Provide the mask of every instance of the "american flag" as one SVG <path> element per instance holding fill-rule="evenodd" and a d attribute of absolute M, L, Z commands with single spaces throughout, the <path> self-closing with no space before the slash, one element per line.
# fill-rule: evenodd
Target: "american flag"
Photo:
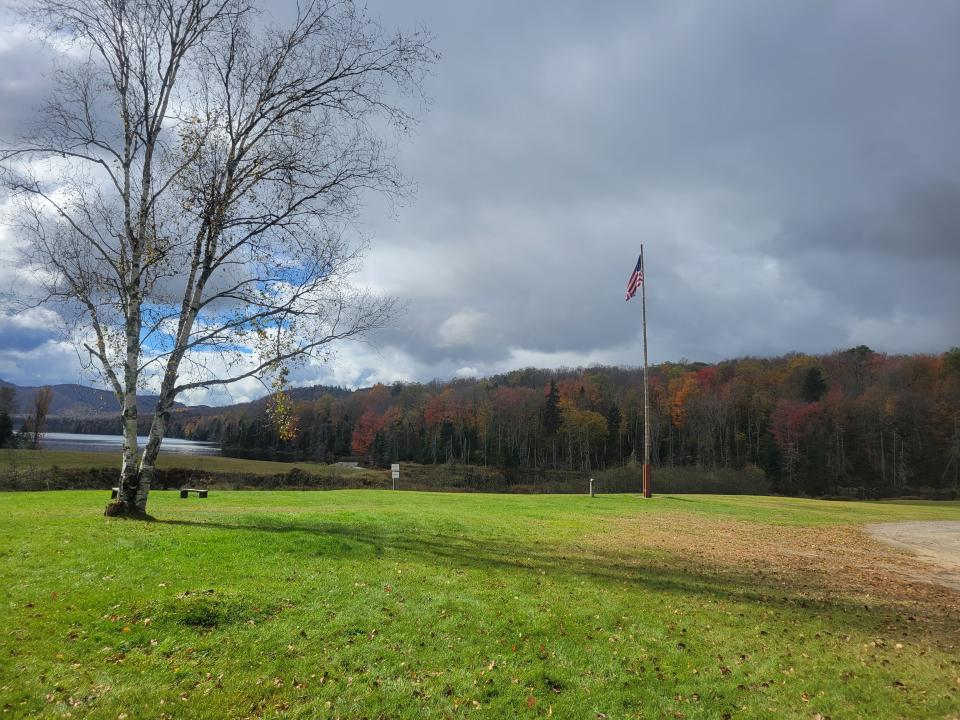
<path fill-rule="evenodd" d="M 637 290 L 643 282 L 644 279 L 642 261 L 642 254 L 638 259 L 636 266 L 628 281 L 627 286 L 626 296 L 625 300 L 628 301 L 635 295 Z"/>

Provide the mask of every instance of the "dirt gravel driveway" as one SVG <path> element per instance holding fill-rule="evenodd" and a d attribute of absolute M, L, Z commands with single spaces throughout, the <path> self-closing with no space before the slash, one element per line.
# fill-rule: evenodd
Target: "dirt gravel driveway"
<path fill-rule="evenodd" d="M 916 574 L 917 579 L 927 582 L 936 582 L 960 591 L 960 521 L 915 521 L 909 522 L 874 524 L 865 528 L 870 535 L 893 546 L 912 551 L 918 558 L 927 562 L 931 567 L 930 571 Z"/>

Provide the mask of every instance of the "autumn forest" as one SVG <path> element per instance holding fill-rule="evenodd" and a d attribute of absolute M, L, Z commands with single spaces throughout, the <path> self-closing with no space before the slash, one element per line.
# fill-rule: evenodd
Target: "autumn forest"
<path fill-rule="evenodd" d="M 650 372 L 654 466 L 714 469 L 761 468 L 775 491 L 787 494 L 853 494 L 865 490 L 891 494 L 955 492 L 960 485 L 960 347 L 939 355 L 889 356 L 861 346 L 821 356 L 794 354 L 772 359 L 745 358 L 712 364 L 684 362 L 655 365 Z M 176 414 L 173 431 L 184 438 L 220 441 L 225 455 L 292 460 L 334 461 L 352 459 L 382 467 L 391 462 L 444 463 L 591 472 L 631 463 L 643 452 L 643 370 L 611 367 L 563 370 L 524 369 L 489 378 L 418 384 L 378 385 L 353 392 L 331 389 L 284 390 L 263 401 L 195 416 L 189 409 Z"/>

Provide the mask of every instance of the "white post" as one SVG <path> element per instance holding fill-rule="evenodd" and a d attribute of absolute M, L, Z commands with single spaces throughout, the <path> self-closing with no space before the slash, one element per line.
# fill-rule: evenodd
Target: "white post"
<path fill-rule="evenodd" d="M 589 487 L 590 497 L 594 497 L 595 496 L 594 489 L 594 479 L 590 477 L 589 482 Z"/>

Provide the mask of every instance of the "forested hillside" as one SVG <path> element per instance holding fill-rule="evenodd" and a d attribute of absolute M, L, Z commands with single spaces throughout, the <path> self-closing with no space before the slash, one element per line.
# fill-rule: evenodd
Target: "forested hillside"
<path fill-rule="evenodd" d="M 863 346 L 822 356 L 794 354 L 774 359 L 745 358 L 708 365 L 701 363 L 665 363 L 650 369 L 654 466 L 695 466 L 714 469 L 762 468 L 778 491 L 786 493 L 847 493 L 866 488 L 903 493 L 912 488 L 960 488 L 960 348 L 937 356 L 887 356 Z M 197 417 L 184 410 L 177 422 L 183 437 L 221 441 L 226 455 L 328 461 L 354 456 L 380 466 L 393 461 L 476 464 L 502 467 L 595 470 L 627 463 L 643 454 L 643 370 L 608 367 L 569 370 L 524 369 L 481 380 L 457 380 L 445 383 L 380 385 L 336 397 L 332 391 L 302 402 L 287 397 L 288 422 L 278 433 L 277 402 L 266 401 Z"/>

